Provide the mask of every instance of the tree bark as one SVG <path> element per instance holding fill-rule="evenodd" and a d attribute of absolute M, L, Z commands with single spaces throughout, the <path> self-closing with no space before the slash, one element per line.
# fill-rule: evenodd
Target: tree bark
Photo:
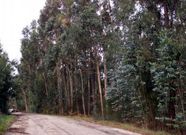
<path fill-rule="evenodd" d="M 45 86 L 45 93 L 48 98 L 48 84 L 47 80 L 46 73 L 43 73 L 43 75 Z M 44 72 L 45 72 L 45 71 L 44 70 Z"/>
<path fill-rule="evenodd" d="M 26 113 L 27 112 L 29 112 L 28 101 L 26 92 L 22 89 L 23 96 L 25 108 Z"/>
<path fill-rule="evenodd" d="M 107 70 L 106 59 L 104 55 L 104 97 L 106 97 L 107 89 Z"/>
<path fill-rule="evenodd" d="M 140 84 L 140 92 L 143 99 L 145 101 L 143 105 L 145 109 L 144 112 L 145 110 L 144 114 L 146 114 L 147 126 L 147 127 L 151 129 L 155 129 L 156 127 L 156 122 L 155 118 L 156 114 L 156 99 L 153 94 L 154 94 L 152 90 L 151 74 L 149 70 L 148 69 L 144 69 L 140 71 L 141 73 L 140 72 L 141 79 L 140 77 L 140 82 L 145 82 L 144 84 Z"/>
<path fill-rule="evenodd" d="M 64 100 L 63 103 L 64 113 L 67 112 L 68 104 L 68 97 L 67 88 L 66 75 L 66 71 L 67 70 L 63 69 L 62 80 L 64 91 L 64 97 L 63 95 Z"/>
<path fill-rule="evenodd" d="M 61 61 L 58 61 L 57 66 L 57 86 L 58 92 L 59 96 L 58 94 L 59 109 L 59 114 L 63 114 L 64 112 L 62 98 L 62 87 L 61 89 L 62 85 L 62 81 L 61 76 L 62 78 L 61 72 L 61 68 L 60 70 L 61 65 Z"/>
<path fill-rule="evenodd" d="M 65 98 L 66 104 L 66 109 L 67 113 L 69 113 L 70 107 L 71 106 L 70 101 L 70 99 L 69 88 L 70 90 L 69 86 L 70 88 L 69 83 L 70 85 L 69 80 L 69 74 L 68 67 L 66 67 L 65 72 L 64 79 L 65 77 L 64 85 L 66 86 L 65 89 L 66 87 L 65 94 L 66 92 L 65 96 L 66 94 L 66 100 Z"/>
<path fill-rule="evenodd" d="M 172 119 L 175 119 L 176 114 L 175 105 L 175 101 L 176 103 L 175 99 L 176 95 L 176 91 L 174 90 L 170 90 L 169 100 L 168 107 L 168 117 Z"/>
<path fill-rule="evenodd" d="M 167 1 L 165 1 L 164 4 L 164 17 L 165 27 L 168 28 L 169 28 L 169 11 Z"/>
<path fill-rule="evenodd" d="M 96 61 L 96 66 L 97 74 L 98 88 L 100 100 L 101 112 L 102 118 L 104 118 L 104 111 L 103 98 L 101 84 L 100 74 L 99 63 L 97 59 Z"/>
<path fill-rule="evenodd" d="M 88 80 L 87 78 L 88 83 L 87 81 L 88 85 L 88 115 L 90 115 L 90 114 L 91 102 L 90 104 L 91 100 L 91 96 L 90 83 L 90 79 L 88 74 Z"/>
<path fill-rule="evenodd" d="M 70 70 L 69 71 L 69 76 L 70 90 L 70 111 L 72 114 L 73 110 L 73 87 L 72 74 Z"/>
<path fill-rule="evenodd" d="M 80 75 L 81 81 L 81 85 L 82 93 L 81 91 L 82 98 L 82 102 L 83 114 L 86 115 L 85 103 L 84 94 L 84 85 L 83 80 L 82 71 L 80 69 Z"/>

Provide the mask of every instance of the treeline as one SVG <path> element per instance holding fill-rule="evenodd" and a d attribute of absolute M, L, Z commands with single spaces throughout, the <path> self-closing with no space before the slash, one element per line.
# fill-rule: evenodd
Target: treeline
<path fill-rule="evenodd" d="M 13 67 L 12 65 L 13 63 L 9 61 L 8 56 L 3 50 L 1 46 L 1 43 L 0 45 L 0 113 L 4 113 L 7 114 L 8 112 L 8 102 L 10 97 L 13 96 L 14 93 L 13 88 Z"/>
<path fill-rule="evenodd" d="M 20 86 L 17 90 L 17 102 L 20 107 L 28 112 L 50 113 L 63 114 L 78 114 L 89 115 L 102 118 L 116 119 L 126 121 L 144 123 L 150 128 L 154 128 L 161 124 L 173 127 L 184 127 L 186 118 L 186 88 L 185 84 L 186 78 L 186 56 L 184 52 L 186 51 L 186 16 L 186 2 L 182 0 L 101 0 L 47 0 L 44 8 L 41 12 L 40 17 L 37 21 L 33 21 L 30 26 L 25 28 L 23 32 L 22 46 L 21 50 L 22 54 L 21 64 L 19 66 L 19 75 L 16 83 Z"/>

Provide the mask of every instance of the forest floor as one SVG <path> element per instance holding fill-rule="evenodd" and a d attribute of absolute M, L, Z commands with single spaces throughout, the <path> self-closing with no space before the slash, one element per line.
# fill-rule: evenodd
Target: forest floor
<path fill-rule="evenodd" d="M 13 126 L 10 127 L 5 135 L 140 135 L 140 134 L 121 129 L 112 127 L 105 126 L 81 120 L 66 117 L 56 116 L 45 115 L 33 114 L 20 114 L 17 118 L 16 122 L 11 125 Z"/>

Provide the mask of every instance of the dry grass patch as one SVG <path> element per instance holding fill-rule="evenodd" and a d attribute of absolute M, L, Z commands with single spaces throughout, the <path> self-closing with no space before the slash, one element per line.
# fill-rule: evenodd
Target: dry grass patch
<path fill-rule="evenodd" d="M 153 131 L 145 128 L 141 128 L 136 126 L 132 124 L 123 123 L 114 121 L 104 120 L 97 120 L 91 117 L 79 116 L 68 116 L 71 118 L 78 120 L 82 120 L 93 123 L 102 125 L 106 126 L 115 127 L 113 128 L 118 128 L 131 131 L 133 132 L 140 133 L 143 135 L 171 135 L 171 134 L 164 131 Z"/>

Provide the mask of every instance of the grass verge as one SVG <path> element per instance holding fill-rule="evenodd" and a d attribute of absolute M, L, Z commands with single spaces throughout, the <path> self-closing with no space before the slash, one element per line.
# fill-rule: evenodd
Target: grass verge
<path fill-rule="evenodd" d="M 135 125 L 124 123 L 112 121 L 106 120 L 97 120 L 91 117 L 79 116 L 68 116 L 71 118 L 78 120 L 82 120 L 93 123 L 102 125 L 106 126 L 110 126 L 111 127 L 123 129 L 134 132 L 139 133 L 143 135 L 170 135 L 172 134 L 162 131 L 154 131 L 144 128 L 136 127 Z"/>
<path fill-rule="evenodd" d="M 14 118 L 14 116 L 10 115 L 6 115 L 0 114 L 0 135 L 1 135 L 7 130 Z"/>

